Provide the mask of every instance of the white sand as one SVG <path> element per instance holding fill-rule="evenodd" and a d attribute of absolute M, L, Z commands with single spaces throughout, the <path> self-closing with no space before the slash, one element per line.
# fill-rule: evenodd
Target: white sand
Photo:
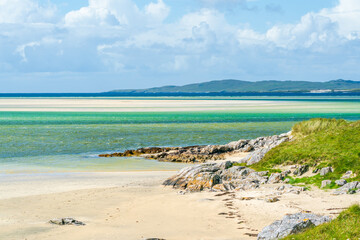
<path fill-rule="evenodd" d="M 317 190 L 303 193 L 299 195 L 289 194 L 281 196 L 279 202 L 273 203 L 267 203 L 262 199 L 266 196 L 274 194 L 274 186 L 268 185 L 258 190 L 243 192 L 238 192 L 234 195 L 216 196 L 216 193 L 200 193 L 181 195 L 174 189 L 161 187 L 162 181 L 175 172 L 131 172 L 127 173 L 89 173 L 57 175 L 4 175 L 0 177 L 1 182 L 0 189 L 0 239 L 15 240 L 21 239 L 34 240 L 70 239 L 83 240 L 108 240 L 121 239 L 128 240 L 155 237 L 171 240 L 199 239 L 256 239 L 245 234 L 256 234 L 265 226 L 289 213 L 293 213 L 305 210 L 320 214 L 335 215 L 342 209 L 331 210 L 331 208 L 341 208 L 360 202 L 360 195 L 354 195 L 332 196 L 327 192 Z M 61 217 L 73 217 L 78 220 L 86 222 L 87 226 L 60 226 L 48 224 L 48 220 Z M 248 201 L 240 200 L 240 197 L 255 197 Z M 221 213 L 233 212 L 233 215 L 221 215 Z M 233 206 L 225 206 L 232 202 Z"/>
<path fill-rule="evenodd" d="M 107 98 L 106 99 L 96 98 L 0 98 L 0 111 L 54 111 L 77 112 L 148 112 L 175 111 L 232 110 L 249 112 L 258 111 L 276 110 L 293 112 L 291 111 L 335 112 L 360 112 L 359 108 L 359 104 L 341 104 L 330 102 L 313 102 L 310 106 L 307 102 L 284 101 L 258 100 L 179 100 L 149 99 L 137 99 Z"/>

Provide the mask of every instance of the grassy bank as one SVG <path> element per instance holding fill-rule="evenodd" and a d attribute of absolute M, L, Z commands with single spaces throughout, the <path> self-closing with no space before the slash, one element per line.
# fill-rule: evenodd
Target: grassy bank
<path fill-rule="evenodd" d="M 304 232 L 296 235 L 292 235 L 285 238 L 283 240 L 317 240 L 331 239 L 342 240 L 351 239 L 358 240 L 360 237 L 360 230 L 359 226 L 360 222 L 360 205 L 355 205 L 344 211 L 334 220 L 328 223 L 315 227 Z"/>
<path fill-rule="evenodd" d="M 351 170 L 359 177 L 350 180 L 359 180 L 360 166 L 360 121 L 350 122 L 344 120 L 324 119 L 320 118 L 302 122 L 295 125 L 292 130 L 294 140 L 283 144 L 269 151 L 261 161 L 252 167 L 258 170 L 265 170 L 273 168 L 279 165 L 307 164 L 313 167 L 320 168 L 330 166 L 334 168 L 334 172 L 326 175 L 326 179 L 335 180 L 339 179 L 346 171 Z M 325 177 L 316 176 L 315 178 L 304 178 L 305 183 L 314 183 L 319 184 Z"/>

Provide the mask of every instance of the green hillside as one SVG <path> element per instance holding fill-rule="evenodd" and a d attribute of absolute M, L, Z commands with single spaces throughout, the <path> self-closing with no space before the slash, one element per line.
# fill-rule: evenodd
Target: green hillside
<path fill-rule="evenodd" d="M 330 166 L 334 168 L 334 172 L 322 177 L 318 175 L 310 178 L 296 179 L 306 183 L 312 183 L 319 185 L 321 181 L 326 179 L 333 180 L 339 179 L 346 171 L 351 170 L 358 176 L 351 180 L 360 180 L 360 121 L 352 122 L 343 120 L 329 119 L 312 119 L 312 120 L 301 122 L 295 125 L 292 130 L 294 140 L 289 142 L 284 143 L 275 148 L 270 150 L 260 162 L 253 166 L 256 169 L 270 169 L 279 165 L 307 164 L 314 167 L 319 168 Z"/>
<path fill-rule="evenodd" d="M 196 93 L 219 92 L 307 92 L 313 90 L 347 90 L 360 89 L 360 81 L 344 80 L 340 79 L 326 82 L 293 81 L 278 81 L 274 80 L 253 82 L 237 80 L 220 80 L 201 83 L 198 83 L 181 86 L 167 86 L 154 88 L 133 90 L 116 90 L 112 92 L 123 92 L 146 93 L 176 93 L 180 92 L 185 93 Z"/>

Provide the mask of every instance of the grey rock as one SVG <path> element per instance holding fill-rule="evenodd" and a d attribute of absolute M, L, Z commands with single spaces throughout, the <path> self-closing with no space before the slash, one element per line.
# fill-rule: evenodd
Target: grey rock
<path fill-rule="evenodd" d="M 86 224 L 82 222 L 74 219 L 72 218 L 63 218 L 59 219 L 53 219 L 49 221 L 49 223 L 59 225 L 74 225 L 79 226 L 84 225 Z"/>
<path fill-rule="evenodd" d="M 348 194 L 352 193 L 356 193 L 357 190 L 355 189 L 360 189 L 360 182 L 356 181 L 348 183 L 347 183 L 341 187 L 335 190 L 332 194 L 335 195 Z"/>
<path fill-rule="evenodd" d="M 341 180 L 336 180 L 335 183 L 339 186 L 343 186 L 348 182 L 344 179 L 339 179 Z"/>
<path fill-rule="evenodd" d="M 320 176 L 324 176 L 331 172 L 333 172 L 333 171 L 332 167 L 324 167 L 326 168 L 322 168 L 320 171 Z"/>
<path fill-rule="evenodd" d="M 281 220 L 276 221 L 270 225 L 264 228 L 258 235 L 258 240 L 273 240 L 282 238 L 287 236 L 291 234 L 295 234 L 305 229 L 315 225 L 316 226 L 331 221 L 331 217 L 317 215 L 308 213 L 296 213 L 298 214 L 287 215 Z"/>
<path fill-rule="evenodd" d="M 272 173 L 269 178 L 268 181 L 269 184 L 279 183 L 283 178 L 282 174 L 280 173 Z"/>
<path fill-rule="evenodd" d="M 143 239 L 146 240 L 166 240 L 162 238 L 145 238 L 147 239 Z"/>
<path fill-rule="evenodd" d="M 323 188 L 331 184 L 333 182 L 330 180 L 323 180 L 321 184 L 321 188 Z"/>
<path fill-rule="evenodd" d="M 353 172 L 352 171 L 348 171 L 340 178 L 344 179 L 348 179 L 352 177 L 353 176 Z"/>
<path fill-rule="evenodd" d="M 302 165 L 298 167 L 293 173 L 295 175 L 300 176 L 307 172 L 309 169 L 309 165 Z"/>

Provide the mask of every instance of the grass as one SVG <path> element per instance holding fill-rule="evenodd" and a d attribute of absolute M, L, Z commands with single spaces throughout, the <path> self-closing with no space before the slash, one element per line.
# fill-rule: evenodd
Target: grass
<path fill-rule="evenodd" d="M 354 240 L 358 240 L 360 237 L 360 230 L 359 226 L 360 222 L 360 205 L 353 205 L 348 209 L 344 211 L 335 219 L 329 223 L 324 224 L 310 229 L 302 233 L 285 237 L 283 240 L 322 240 L 326 239 L 337 240 L 348 240 L 346 239 Z"/>
<path fill-rule="evenodd" d="M 360 166 L 360 121 L 350 122 L 343 120 L 317 118 L 307 121 L 301 122 L 293 126 L 292 132 L 295 140 L 281 144 L 277 147 L 270 150 L 260 162 L 252 166 L 255 170 L 268 170 L 280 165 L 305 164 L 319 168 L 330 166 L 334 168 L 334 172 L 329 174 L 324 177 L 316 176 L 296 181 L 302 181 L 306 183 L 319 185 L 321 181 L 326 179 L 333 180 L 339 179 L 346 171 L 351 170 L 356 173 L 358 177 L 350 180 L 359 180 Z"/>

